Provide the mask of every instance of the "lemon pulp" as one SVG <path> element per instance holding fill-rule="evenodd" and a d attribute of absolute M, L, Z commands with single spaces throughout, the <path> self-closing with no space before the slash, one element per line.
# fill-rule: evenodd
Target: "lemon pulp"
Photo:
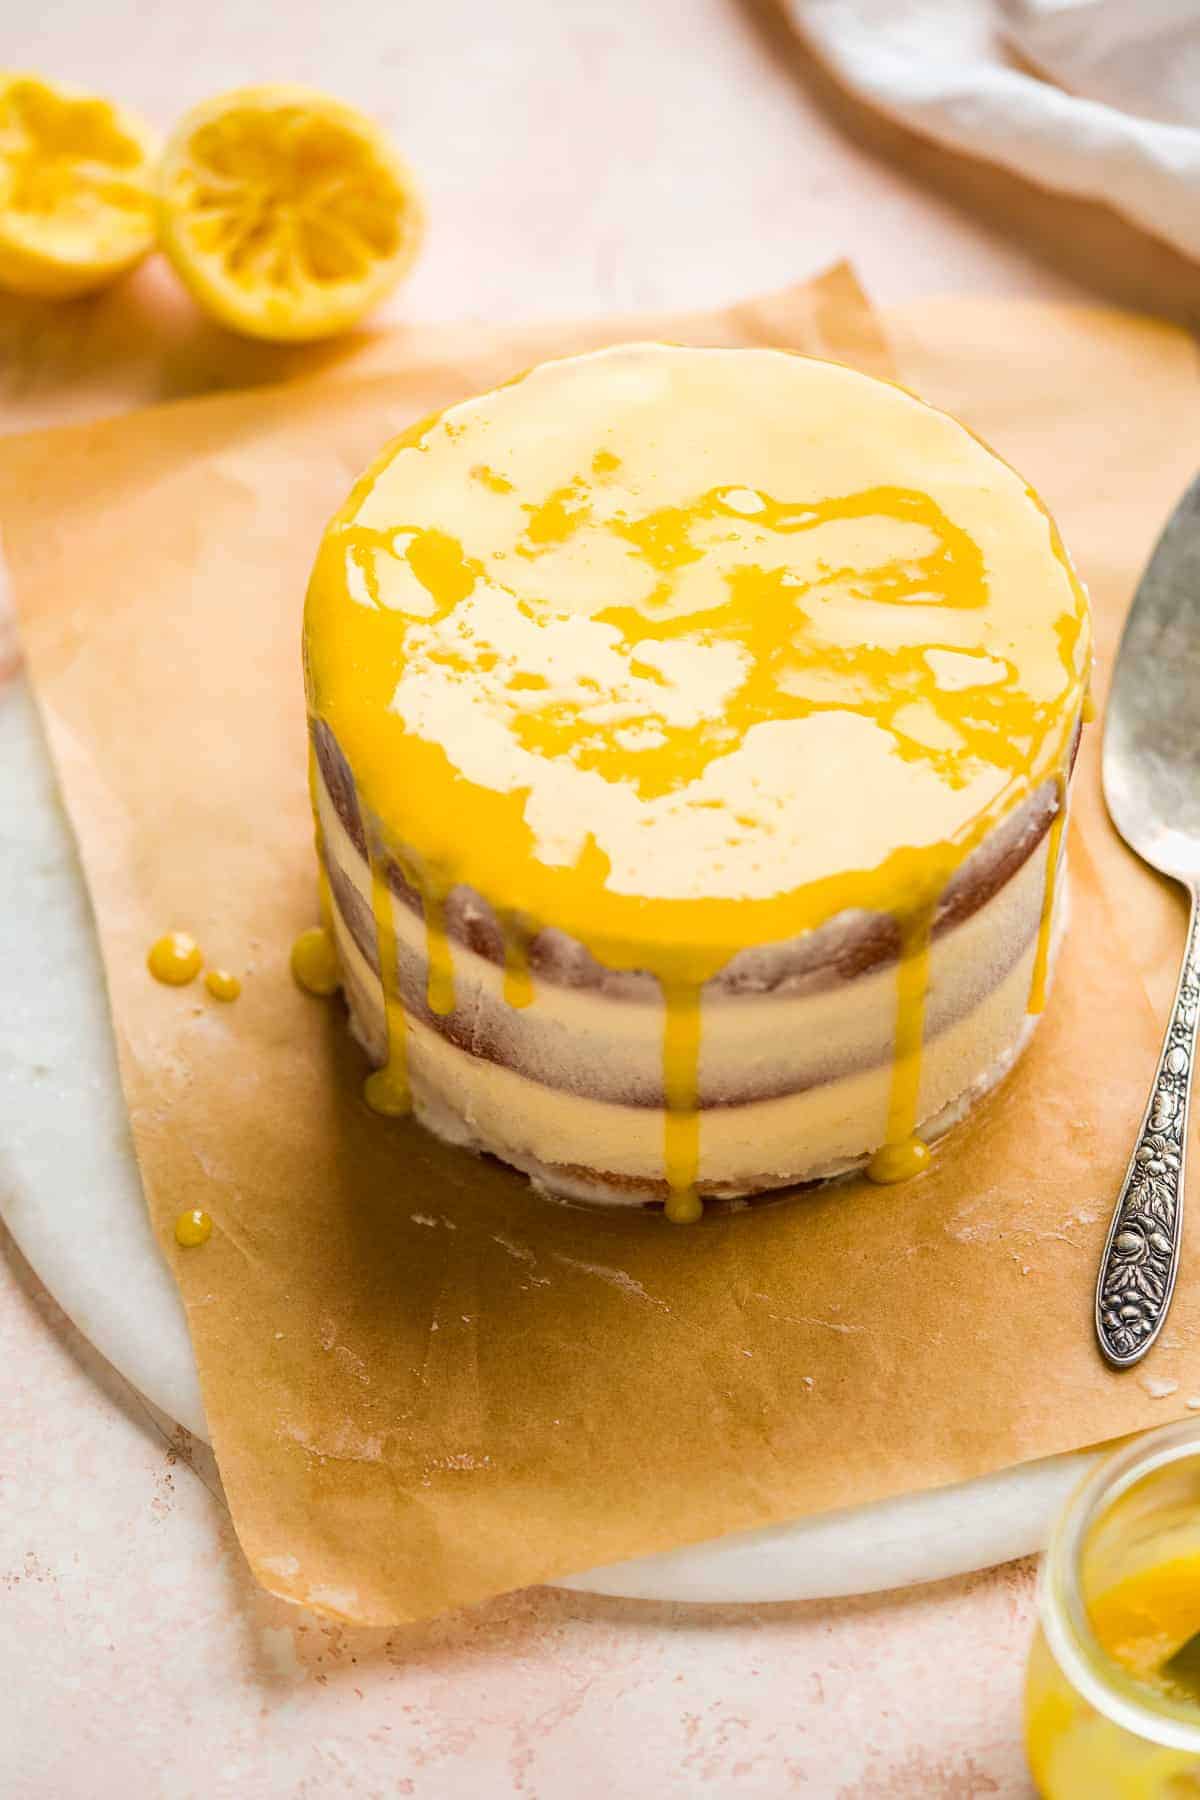
<path fill-rule="evenodd" d="M 150 169 L 157 143 L 149 126 L 108 100 L 48 82 L 34 75 L 0 73 L 0 288 L 43 298 L 68 298 L 101 287 L 138 262 L 154 242 L 154 210 Z"/>
<path fill-rule="evenodd" d="M 346 329 L 396 284 L 412 262 L 423 235 L 423 213 L 414 178 L 379 128 L 353 109 L 318 93 L 285 85 L 241 89 L 203 104 L 188 115 L 170 137 L 158 175 L 162 246 L 197 301 L 225 324 L 248 335 L 279 340 L 315 339 Z"/>

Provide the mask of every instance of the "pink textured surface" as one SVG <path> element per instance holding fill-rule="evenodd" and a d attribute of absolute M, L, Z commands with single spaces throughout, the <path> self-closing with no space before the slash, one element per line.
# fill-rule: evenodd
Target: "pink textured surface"
<path fill-rule="evenodd" d="M 8 1800 L 58 1800 L 139 1793 L 210 1800 L 393 1796 L 604 1800 L 613 1795 L 809 1795 L 849 1800 L 1026 1794 L 1018 1731 L 1019 1678 L 1031 1626 L 1030 1570 L 1019 1564 L 984 1576 L 870 1600 L 750 1608 L 654 1606 L 534 1589 L 424 1626 L 389 1632 L 344 1629 L 269 1598 L 251 1582 L 227 1520 L 210 1456 L 156 1415 L 89 1349 L 10 1246 L 0 1262 L 0 1431 L 5 1445 L 0 1475 L 0 1789 Z"/>
<path fill-rule="evenodd" d="M 1032 1569 L 1024 1564 L 929 1589 L 858 1601 L 759 1608 L 661 1608 L 537 1590 L 420 1628 L 390 1633 L 345 1631 L 268 1599 L 250 1583 L 221 1502 L 215 1470 L 89 1349 L 0 1233 L 0 1793 L 8 1800 L 389 1796 L 599 1800 L 599 1796 L 806 1795 L 852 1800 L 1029 1795 L 1019 1741 L 1019 1690 L 1032 1617 Z M 427 178 L 434 227 L 427 257 L 392 317 L 521 316 L 709 303 L 781 285 L 846 254 L 880 302 L 948 289 L 1109 298 L 1189 314 L 1200 296 L 1197 274 L 1099 209 L 1078 209 L 934 152 L 851 108 L 790 42 L 768 0 L 505 0 L 444 0 L 430 8 L 293 0 L 286 13 L 220 0 L 149 9 L 139 0 L 59 0 L 10 19 L 2 59 L 117 93 L 165 126 L 182 105 L 239 80 L 281 77 L 318 82 L 378 112 Z M 0 393 L 5 427 L 108 412 L 150 400 L 302 370 L 306 357 L 236 345 L 199 321 L 154 265 L 110 296 L 53 310 L 0 300 Z"/>

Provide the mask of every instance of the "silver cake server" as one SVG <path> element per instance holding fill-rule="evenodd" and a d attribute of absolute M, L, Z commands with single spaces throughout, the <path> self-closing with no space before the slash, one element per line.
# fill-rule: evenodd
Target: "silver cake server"
<path fill-rule="evenodd" d="M 1184 1205 L 1189 1100 L 1200 1014 L 1200 475 L 1178 503 L 1141 579 L 1120 645 L 1108 707 L 1103 746 L 1103 788 L 1110 816 L 1125 841 L 1152 867 L 1183 884 L 1191 896 L 1190 924 L 1178 987 L 1146 1109 L 1110 1227 L 1097 1285 L 1095 1319 L 1100 1348 L 1111 1365 L 1124 1368 L 1138 1361 L 1153 1343 L 1165 1321 L 1178 1273 Z"/>

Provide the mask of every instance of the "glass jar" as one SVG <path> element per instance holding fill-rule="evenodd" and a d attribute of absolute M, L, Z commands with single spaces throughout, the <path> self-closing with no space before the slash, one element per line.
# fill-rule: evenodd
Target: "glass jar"
<path fill-rule="evenodd" d="M 1026 1746 L 1032 1773 L 1044 1800 L 1200 1800 L 1200 1643 L 1172 1665 L 1171 1659 L 1200 1629 L 1200 1422 L 1187 1421 L 1126 1443 L 1091 1472 L 1069 1503 L 1052 1536 L 1041 1570 L 1038 1599 L 1040 1622 L 1028 1665 L 1025 1702 Z"/>

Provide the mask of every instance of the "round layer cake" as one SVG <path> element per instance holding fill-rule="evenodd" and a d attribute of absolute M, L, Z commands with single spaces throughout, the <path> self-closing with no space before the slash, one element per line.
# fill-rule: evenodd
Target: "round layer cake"
<path fill-rule="evenodd" d="M 747 1196 L 865 1166 L 877 1179 L 900 1179 L 924 1166 L 926 1138 L 957 1118 L 1011 1064 L 1043 1003 L 1066 887 L 1059 877 L 1067 787 L 1091 660 L 1087 602 L 1048 514 L 1025 483 L 959 424 L 898 388 L 836 365 L 771 350 L 684 349 L 645 343 L 552 363 L 406 431 L 365 475 L 324 534 L 304 617 L 312 787 L 325 907 L 354 1027 L 374 1065 L 367 1099 L 519 1167 L 556 1194 L 700 1213 L 705 1199 Z"/>

